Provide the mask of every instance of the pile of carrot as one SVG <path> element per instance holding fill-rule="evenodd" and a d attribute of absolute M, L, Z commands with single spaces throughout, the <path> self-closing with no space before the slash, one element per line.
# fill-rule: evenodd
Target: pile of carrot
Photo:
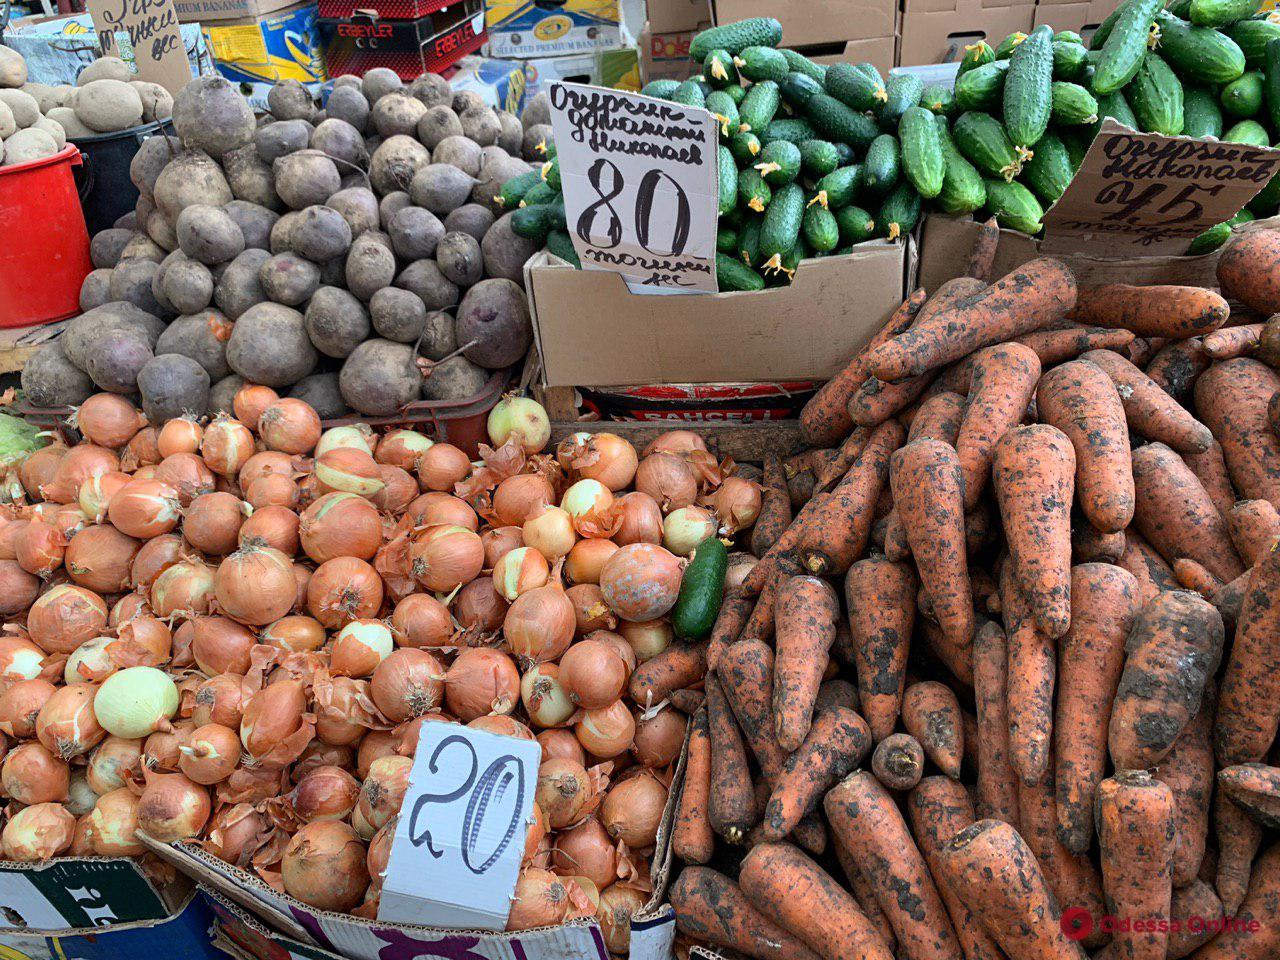
<path fill-rule="evenodd" d="M 805 452 L 765 465 L 763 507 L 750 541 L 758 562 L 727 598 L 705 649 L 705 701 L 694 719 L 672 845 L 681 866 L 670 891 L 682 949 L 697 946 L 757 960 L 1272 960 L 1280 956 L 1280 420 L 1280 230 L 1239 235 L 1219 260 L 1218 287 L 1085 285 L 1060 261 L 1041 257 L 991 281 L 998 232 L 993 221 L 981 228 L 964 276 L 910 296 L 867 346 L 807 404 L 800 419 Z"/>

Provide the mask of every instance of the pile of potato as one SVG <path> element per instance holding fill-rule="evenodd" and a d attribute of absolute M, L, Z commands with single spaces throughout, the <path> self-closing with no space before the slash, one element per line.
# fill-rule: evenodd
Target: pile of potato
<path fill-rule="evenodd" d="M 304 400 L 327 419 L 347 414 L 390 415 L 411 401 L 463 399 L 475 395 L 493 373 L 522 361 L 533 338 L 521 270 L 536 245 L 514 234 L 498 196 L 502 182 L 532 168 L 520 157 L 535 148 L 548 117 L 545 96 L 525 110 L 525 120 L 492 110 L 475 92 L 454 93 L 443 78 L 426 74 L 407 87 L 391 70 L 378 69 L 361 78 L 341 77 L 323 111 L 296 80 L 279 83 L 269 95 L 270 114 L 258 119 L 233 85 L 219 76 L 199 76 L 180 92 L 171 108 L 175 136 L 145 140 L 130 169 L 141 195 L 135 211 L 91 241 L 94 267 L 81 290 L 82 315 L 26 365 L 22 388 L 36 407 L 77 405 L 97 389 L 138 396 L 151 422 L 224 410 L 244 383 L 261 384 Z"/>

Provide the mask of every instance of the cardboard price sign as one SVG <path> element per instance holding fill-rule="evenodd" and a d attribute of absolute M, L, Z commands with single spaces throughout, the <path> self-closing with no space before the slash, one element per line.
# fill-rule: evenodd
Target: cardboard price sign
<path fill-rule="evenodd" d="M 174 0 L 88 0 L 87 6 L 99 38 L 99 45 L 104 56 L 122 56 L 116 32 L 126 33 L 140 79 L 160 84 L 175 96 L 192 77 L 190 65 L 182 38 Z"/>
<path fill-rule="evenodd" d="M 555 83 L 550 87 L 551 117 L 565 199 L 567 226 L 584 268 L 620 273 L 634 293 L 716 292 L 715 253 L 717 215 L 717 135 L 715 121 L 707 111 L 622 91 L 570 83 Z"/>
<path fill-rule="evenodd" d="M 1043 251 L 1082 251 L 1087 245 L 1100 256 L 1184 254 L 1191 240 L 1210 226 L 1229 219 L 1254 197 L 1280 169 L 1280 150 L 1243 144 L 1136 132 L 1107 118 L 1066 191 L 1046 215 Z"/>
<path fill-rule="evenodd" d="M 427 723 L 423 728 L 394 837 L 378 913 L 379 921 L 452 928 L 503 930 L 507 921 L 532 812 L 541 752 L 539 743 L 443 723 Z"/>

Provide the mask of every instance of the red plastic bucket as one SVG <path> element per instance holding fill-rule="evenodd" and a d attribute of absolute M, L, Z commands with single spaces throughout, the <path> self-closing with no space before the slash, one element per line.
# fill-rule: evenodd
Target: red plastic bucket
<path fill-rule="evenodd" d="M 23 164 L 0 167 L 0 327 L 24 327 L 68 318 L 79 313 L 79 294 L 82 281 L 92 268 L 89 251 L 89 239 L 72 170 L 83 162 L 79 150 L 70 143 L 56 155 Z"/>

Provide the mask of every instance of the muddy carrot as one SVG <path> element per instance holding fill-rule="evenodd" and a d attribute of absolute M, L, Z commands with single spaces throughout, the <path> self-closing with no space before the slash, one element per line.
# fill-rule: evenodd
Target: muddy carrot
<path fill-rule="evenodd" d="M 1080 359 L 1092 362 L 1102 369 L 1113 382 L 1121 398 L 1126 420 L 1131 432 L 1152 441 L 1160 441 L 1181 452 L 1195 453 L 1206 450 L 1213 438 L 1207 426 L 1199 421 L 1136 366 L 1114 351 L 1087 351 Z"/>
<path fill-rule="evenodd" d="M 1141 960 L 1163 960 L 1166 954 L 1167 926 L 1161 931 L 1159 921 L 1169 919 L 1172 890 L 1172 862 L 1175 832 L 1173 795 L 1168 786 L 1143 770 L 1121 770 L 1099 785 L 1097 819 L 1101 866 L 1107 899 L 1115 915 L 1157 921 L 1140 929 L 1118 929 L 1113 933 L 1116 955 Z"/>
<path fill-rule="evenodd" d="M 864 760 L 871 746 L 870 732 L 864 720 L 853 711 L 840 707 L 834 707 L 817 715 L 803 744 L 788 757 L 765 810 L 763 837 L 769 841 L 781 840 L 793 831 L 804 817 L 815 810 L 828 790 Z"/>
<path fill-rule="evenodd" d="M 869 771 L 858 771 L 845 778 L 829 792 L 822 804 L 836 842 L 854 856 L 870 880 L 881 909 L 890 922 L 903 953 L 912 960 L 961 960 L 960 945 L 928 868 L 894 799 Z"/>
<path fill-rule="evenodd" d="M 834 456 L 815 472 L 815 491 L 821 493 L 828 492 L 847 472 L 865 447 L 870 435 L 870 428 L 859 426 L 854 428 L 837 449 Z"/>
<path fill-rule="evenodd" d="M 1238 359 L 1216 364 L 1197 380 L 1195 392 L 1196 412 L 1221 443 L 1226 463 L 1234 486 L 1242 498 L 1268 500 L 1280 510 L 1280 440 L 1270 428 L 1267 416 L 1267 404 L 1280 387 L 1280 375 L 1255 359 Z"/>
<path fill-rule="evenodd" d="M 1273 272 L 1280 236 L 1275 230 L 1259 229 L 1236 234 L 1225 247 L 1217 263 L 1216 274 L 1219 285 L 1227 296 L 1238 299 L 1257 312 L 1267 316 L 1280 310 L 1280 297 L 1277 289 L 1280 284 Z"/>
<path fill-rule="evenodd" d="M 1125 533 L 1125 551 L 1116 563 L 1132 574 L 1139 582 L 1141 602 L 1145 603 L 1162 591 L 1179 589 L 1179 583 L 1171 567 L 1149 543 L 1132 527 Z"/>
<path fill-rule="evenodd" d="M 756 640 L 743 640 L 724 650 L 716 673 L 723 683 L 724 693 L 742 732 L 743 740 L 755 757 L 767 782 L 776 784 L 787 755 L 778 744 L 773 724 L 772 709 L 775 664 L 773 651 L 763 642 Z"/>
<path fill-rule="evenodd" d="M 1243 357 L 1250 353 L 1258 346 L 1265 324 L 1258 323 L 1241 325 L 1221 329 L 1203 337 L 1202 344 L 1205 353 L 1213 359 L 1221 361 Z"/>
<path fill-rule="evenodd" d="M 799 572 L 799 565 L 792 555 L 784 555 L 775 558 L 769 566 L 769 575 L 766 582 L 756 598 L 755 604 L 739 635 L 739 640 L 752 639 L 769 641 L 774 636 L 777 597 L 783 583 Z M 764 560 L 751 571 L 748 578 L 764 565 Z"/>
<path fill-rule="evenodd" d="M 719 684 L 713 675 L 706 679 L 708 732 L 711 744 L 712 767 L 708 806 L 708 819 L 714 831 L 731 843 L 740 843 L 754 822 L 753 786 L 742 737 Z"/>
<path fill-rule="evenodd" d="M 1273 548 L 1250 571 L 1226 669 L 1222 679 L 1214 728 L 1214 748 L 1219 764 L 1223 766 L 1262 760 L 1270 749 L 1280 727 L 1280 605 L 1280 552 Z"/>
<path fill-rule="evenodd" d="M 1008 660 L 1006 693 L 1010 762 L 1024 783 L 1036 783 L 1048 769 L 1052 736 L 1054 690 L 1056 679 L 1055 642 L 1037 626 L 1010 560 L 1006 559 L 1001 574 L 1001 599 L 1007 635 Z"/>
<path fill-rule="evenodd" d="M 845 598 L 853 644 L 861 710 L 868 723 L 875 741 L 881 741 L 892 732 L 900 712 L 905 680 L 905 668 L 916 611 L 915 599 L 916 583 L 914 572 L 909 565 L 891 562 L 881 558 L 871 558 L 852 565 L 845 579 Z"/>
<path fill-rule="evenodd" d="M 1225 585 L 1221 581 L 1196 561 L 1185 558 L 1180 558 L 1173 563 L 1174 574 L 1181 586 L 1197 593 L 1212 602 L 1213 595 Z"/>
<path fill-rule="evenodd" d="M 672 691 L 668 696 L 671 705 L 687 715 L 692 716 L 702 709 L 705 703 L 705 690 L 691 687 Z"/>
<path fill-rule="evenodd" d="M 1218 855 L 1215 887 L 1227 916 L 1236 917 L 1249 887 L 1252 865 L 1264 834 L 1264 828 L 1220 790 L 1215 793 L 1213 816 Z"/>
<path fill-rule="evenodd" d="M 1228 470 L 1221 445 L 1215 439 L 1203 453 L 1181 453 L 1182 459 L 1197 477 L 1224 519 L 1229 518 L 1230 511 L 1237 498 Z"/>
<path fill-rule="evenodd" d="M 999 242 L 999 227 L 996 218 L 992 217 L 978 227 L 966 266 L 965 276 L 981 280 L 985 283 L 989 282 Z"/>
<path fill-rule="evenodd" d="M 880 908 L 871 882 L 855 858 L 839 844 L 834 844 L 833 849 L 837 860 L 848 882 L 848 887 L 860 909 L 891 952 L 895 952 L 897 943 L 893 930 Z"/>
<path fill-rule="evenodd" d="M 1135 578 L 1122 568 L 1103 563 L 1085 563 L 1072 569 L 1072 628 L 1058 641 L 1058 684 L 1054 726 L 1057 834 L 1068 850 L 1080 854 L 1088 851 L 1094 831 L 1093 816 L 1097 786 L 1106 774 L 1108 726 L 1111 706 L 1124 664 L 1124 645 L 1139 608 L 1139 586 Z"/>
<path fill-rule="evenodd" d="M 892 955 L 849 893 L 820 867 L 794 846 L 784 843 L 766 843 L 754 847 L 743 861 L 739 878 L 741 889 L 756 908 L 777 919 L 781 926 L 804 941 L 810 948 L 828 960 L 892 960 Z"/>
<path fill-rule="evenodd" d="M 1197 594 L 1185 591 L 1167 591 L 1141 607 L 1126 641 L 1126 660 L 1116 692 L 1109 724 L 1109 753 L 1117 769 L 1148 769 L 1163 760 L 1199 707 L 1208 678 L 1216 671 L 1221 657 L 1224 634 L 1222 620 L 1215 608 Z"/>
<path fill-rule="evenodd" d="M 1234 580 L 1220 586 L 1208 598 L 1223 617 L 1225 623 L 1230 629 L 1234 630 L 1238 622 L 1247 590 L 1251 570 L 1246 572 Z"/>
<path fill-rule="evenodd" d="M 700 942 L 729 949 L 756 960 L 819 960 L 818 956 L 796 937 L 774 924 L 766 915 L 774 911 L 759 911 L 752 906 L 732 879 L 708 867 L 690 866 L 683 869 L 671 888 L 669 898 L 675 912 L 677 929 L 683 934 Z"/>
<path fill-rule="evenodd" d="M 902 721 L 908 732 L 918 740 L 928 756 L 944 774 L 958 779 L 964 750 L 963 729 L 960 720 L 960 706 L 954 692 L 943 684 L 933 681 L 924 681 L 907 686 L 902 703 Z"/>
<path fill-rule="evenodd" d="M 1212 359 L 1205 352 L 1199 339 L 1173 340 L 1163 347 L 1151 358 L 1145 369 L 1146 375 L 1162 389 L 1181 404 L 1189 399 L 1196 380 L 1212 364 Z"/>
<path fill-rule="evenodd" d="M 752 529 L 750 544 L 752 553 L 758 557 L 763 556 L 791 522 L 792 516 L 790 496 L 782 463 L 776 455 L 770 454 L 765 457 L 761 510 Z"/>
<path fill-rule="evenodd" d="M 1217 772 L 1217 783 L 1222 792 L 1248 815 L 1265 827 L 1274 829 L 1280 826 L 1280 768 L 1260 763 L 1245 763 L 1225 767 Z"/>
<path fill-rule="evenodd" d="M 1164 444 L 1152 443 L 1135 450 L 1132 458 L 1136 497 L 1134 525 L 1147 541 L 1169 562 L 1181 557 L 1193 558 L 1224 582 L 1233 579 L 1244 571 L 1230 538 L 1226 523 L 1202 485 L 1180 457 Z"/>
<path fill-rule="evenodd" d="M 1242 500 L 1233 505 L 1226 518 L 1231 537 L 1244 564 L 1251 567 L 1270 551 L 1277 537 L 1280 537 L 1280 514 L 1270 502 L 1265 500 Z"/>
<path fill-rule="evenodd" d="M 895 507 L 886 520 L 884 539 L 884 553 L 889 560 L 899 562 L 907 560 L 910 556 L 910 546 L 905 529 L 902 525 L 900 515 Z"/>
<path fill-rule="evenodd" d="M 1220 923 L 1224 915 L 1221 901 L 1211 885 L 1198 878 L 1193 878 L 1188 884 L 1174 887 L 1171 903 L 1171 916 L 1175 918 L 1204 918 L 1206 922 L 1185 921 L 1175 929 L 1171 928 L 1168 936 L 1166 957 L 1170 960 L 1182 960 L 1215 936 L 1219 928 L 1215 926 L 1215 921 Z"/>
<path fill-rule="evenodd" d="M 1280 844 L 1273 844 L 1261 855 L 1253 866 L 1246 894 L 1237 911 L 1228 911 L 1228 916 L 1233 916 L 1237 922 L 1231 925 L 1216 938 L 1193 954 L 1196 960 L 1270 960 L 1280 954 L 1280 923 L 1276 922 L 1277 903 L 1280 899 Z"/>
<path fill-rule="evenodd" d="M 644 708 L 656 705 L 666 698 L 671 691 L 684 688 L 702 679 L 707 671 L 707 644 L 676 642 L 637 668 L 630 678 L 629 695 L 636 704 Z"/>
<path fill-rule="evenodd" d="M 1072 529 L 1072 553 L 1075 563 L 1102 562 L 1114 563 L 1123 555 L 1126 544 L 1125 532 L 1103 533 L 1082 517 L 1073 518 Z"/>
<path fill-rule="evenodd" d="M 701 710 L 694 718 L 689 735 L 683 787 L 672 831 L 673 850 L 684 862 L 700 864 L 708 862 L 714 851 L 714 835 L 709 818 L 709 803 L 712 775 L 711 747 L 706 712 Z"/>
<path fill-rule="evenodd" d="M 776 606 L 776 654 L 773 691 L 773 712 L 778 743 L 788 753 L 799 749 L 809 731 L 818 690 L 826 668 L 840 610 L 838 599 L 830 585 L 818 577 L 798 576 L 787 580 L 781 587 Z"/>
<path fill-rule="evenodd" d="M 1090 350 L 1123 350 L 1135 339 L 1131 331 L 1083 326 L 1063 326 L 1058 328 L 1038 331 L 1015 338 L 1013 342 L 1029 347 L 1035 352 L 1043 366 L 1047 368 L 1063 361 L 1075 358 Z"/>
<path fill-rule="evenodd" d="M 874 515 L 874 510 L 881 491 L 888 479 L 890 455 L 902 444 L 905 432 L 897 420 L 890 420 L 876 428 L 866 446 L 843 480 L 836 486 L 801 534 L 797 545 L 805 570 L 823 576 L 843 574 L 865 549 Z"/>
<path fill-rule="evenodd" d="M 927 323 L 916 323 L 905 333 L 878 346 L 867 355 L 867 366 L 871 374 L 883 380 L 894 381 L 917 375 L 945 365 L 985 346 L 1040 329 L 1062 318 L 1074 306 L 1076 294 L 1075 281 L 1070 271 L 1059 261 L 1043 258 L 1028 262 L 978 294 L 939 312 Z"/>
<path fill-rule="evenodd" d="M 1136 336 L 1121 352 L 1126 360 L 1140 368 L 1144 368 L 1157 350 L 1157 346 L 1151 339 Z"/>
<path fill-rule="evenodd" d="M 966 398 L 954 392 L 947 391 L 935 394 L 920 405 L 909 427 L 907 438 L 907 443 L 919 439 L 932 439 L 942 441 L 954 446 L 965 414 Z"/>
<path fill-rule="evenodd" d="M 708 670 L 714 670 L 723 649 L 735 642 L 741 634 L 757 602 L 757 598 L 746 595 L 739 591 L 727 591 L 713 628 L 706 645 L 706 665 Z"/>
<path fill-rule="evenodd" d="M 1172 867 L 1173 884 L 1175 888 L 1192 882 L 1198 874 L 1205 854 L 1205 842 L 1208 835 L 1214 777 L 1214 761 L 1212 743 L 1213 693 L 1210 689 L 1195 717 L 1175 742 L 1172 750 L 1152 773 L 1169 787 L 1173 795 L 1175 832 Z"/>
<path fill-rule="evenodd" d="M 1127 329 L 1141 336 L 1181 339 L 1205 335 L 1221 327 L 1226 321 L 1230 311 L 1225 299 L 1212 290 L 1191 286 L 1161 285 L 1140 286 L 1116 283 L 1081 288 L 1071 319 L 1080 323 Z"/>
<path fill-rule="evenodd" d="M 973 370 L 966 411 L 955 444 L 964 475 L 965 508 L 970 511 L 980 500 L 990 477 L 995 445 L 1004 434 L 1021 422 L 1041 374 L 1041 362 L 1030 349 L 1019 344 L 1001 344 L 984 349 L 974 356 Z"/>
<path fill-rule="evenodd" d="M 926 301 L 926 292 L 921 288 L 912 293 L 894 313 L 885 325 L 847 365 L 844 369 L 820 388 L 802 409 L 799 420 L 801 439 L 810 446 L 825 447 L 833 446 L 846 436 L 854 425 L 848 413 L 848 402 L 853 393 L 869 375 L 865 358 L 881 343 L 886 342 L 906 331 Z"/>
<path fill-rule="evenodd" d="M 1111 533 L 1123 531 L 1133 517 L 1134 495 L 1128 431 L 1121 399 L 1112 381 L 1102 369 L 1086 360 L 1074 360 L 1055 367 L 1042 376 L 1037 391 L 1038 414 L 1041 420 L 1058 428 L 1069 438 L 1075 450 L 1076 464 L 1075 489 L 1081 511 L 1100 531 Z"/>
<path fill-rule="evenodd" d="M 1008 957 L 1020 960 L 1084 960 L 1085 955 L 1078 944 L 1068 938 L 1061 925 L 1059 908 L 1030 849 L 1014 829 L 1003 821 L 984 819 L 965 827 L 937 855 L 942 879 L 971 911 Z"/>
<path fill-rule="evenodd" d="M 976 801 L 981 817 L 1003 820 L 1016 827 L 1018 823 L 1018 780 L 1009 757 L 1009 735 L 1006 694 L 1007 656 L 1004 630 L 995 622 L 987 622 L 977 632 L 974 644 L 974 693 L 978 725 L 976 741 L 978 751 Z"/>
<path fill-rule="evenodd" d="M 920 781 L 924 766 L 925 754 L 922 746 L 912 735 L 903 733 L 894 733 L 882 740 L 876 747 L 871 760 L 871 768 L 876 777 L 886 788 L 899 791 L 911 789 Z"/>
<path fill-rule="evenodd" d="M 1267 418 L 1273 432 L 1280 434 L 1280 392 L 1273 395 L 1267 405 Z"/>
<path fill-rule="evenodd" d="M 841 707 L 857 713 L 861 710 L 857 688 L 847 680 L 839 678 L 833 678 L 824 681 L 820 686 L 818 696 L 815 702 L 815 716 L 826 710 L 836 707 Z"/>

